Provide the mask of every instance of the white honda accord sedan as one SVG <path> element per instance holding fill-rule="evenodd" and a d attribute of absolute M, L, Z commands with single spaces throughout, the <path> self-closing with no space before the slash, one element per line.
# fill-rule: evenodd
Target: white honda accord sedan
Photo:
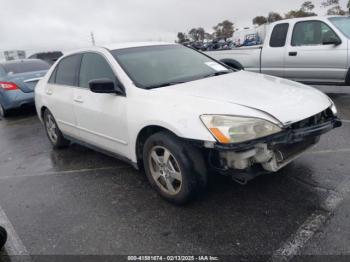
<path fill-rule="evenodd" d="M 45 127 L 49 139 L 55 149 L 66 147 L 72 142 L 81 144 L 129 162 L 137 168 L 144 170 L 151 185 L 167 200 L 176 204 L 184 204 L 204 189 L 207 183 L 207 172 L 212 172 L 229 175 L 236 181 L 243 184 L 260 174 L 276 172 L 292 161 L 302 153 L 317 143 L 321 135 L 341 125 L 341 121 L 337 117 L 337 110 L 330 98 L 316 89 L 290 81 L 265 75 L 233 70 L 229 67 L 199 52 L 180 45 L 164 43 L 132 43 L 103 47 L 93 47 L 68 54 L 61 58 L 35 88 L 35 97 L 37 112 Z"/>

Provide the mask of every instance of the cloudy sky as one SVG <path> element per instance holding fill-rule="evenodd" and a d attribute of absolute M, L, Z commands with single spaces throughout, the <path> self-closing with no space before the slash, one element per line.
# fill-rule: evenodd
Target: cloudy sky
<path fill-rule="evenodd" d="M 225 19 L 231 20 L 239 27 L 251 26 L 251 19 L 257 15 L 265 15 L 270 11 L 276 11 L 284 14 L 289 10 L 299 8 L 303 0 L 29 0 L 0 0 L 0 14 L 1 18 L 0 29 L 0 51 L 17 49 L 26 50 L 28 55 L 36 51 L 49 50 L 61 50 L 66 51 L 91 45 L 90 32 L 94 31 L 97 45 L 114 42 L 133 41 L 174 41 L 178 31 L 186 31 L 193 27 L 203 26 L 207 31 L 212 32 L 212 26 Z M 320 0 L 313 0 L 319 14 L 324 14 L 325 10 L 320 8 Z M 340 0 L 345 9 L 347 0 Z"/>

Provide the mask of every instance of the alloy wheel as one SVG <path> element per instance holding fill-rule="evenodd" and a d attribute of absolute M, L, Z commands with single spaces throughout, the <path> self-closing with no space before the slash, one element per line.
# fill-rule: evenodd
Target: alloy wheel
<path fill-rule="evenodd" d="M 53 143 L 56 143 L 58 138 L 57 131 L 57 126 L 51 114 L 48 114 L 46 118 L 46 128 L 48 135 L 50 139 Z"/>
<path fill-rule="evenodd" d="M 181 171 L 178 162 L 174 156 L 169 150 L 164 147 L 160 146 L 154 146 L 150 152 L 148 162 L 149 160 L 150 171 L 153 178 L 159 188 L 166 193 L 172 195 L 176 195 L 181 190 L 182 184 L 182 180 L 183 180 Z"/>

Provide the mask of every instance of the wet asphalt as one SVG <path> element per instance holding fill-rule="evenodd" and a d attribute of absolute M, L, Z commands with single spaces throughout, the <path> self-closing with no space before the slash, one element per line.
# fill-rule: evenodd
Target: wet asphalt
<path fill-rule="evenodd" d="M 42 127 L 33 110 L 14 112 L 5 120 L 0 120 L 0 206 L 6 214 L 29 253 L 35 255 L 124 255 L 147 254 L 159 255 L 192 254 L 269 256 L 304 223 L 306 219 L 316 211 L 322 210 L 322 204 L 330 193 L 350 177 L 350 88 L 329 87 L 321 89 L 328 93 L 337 105 L 341 119 L 347 120 L 342 127 L 324 136 L 317 146 L 277 174 L 262 176 L 251 182 L 246 186 L 241 186 L 224 177 L 213 176 L 206 194 L 196 201 L 185 207 L 176 207 L 164 201 L 150 188 L 143 173 L 135 170 L 125 163 L 77 145 L 73 145 L 67 149 L 56 151 L 52 149 Z M 346 198 L 331 218 L 303 249 L 303 254 L 350 254 L 350 198 Z"/>

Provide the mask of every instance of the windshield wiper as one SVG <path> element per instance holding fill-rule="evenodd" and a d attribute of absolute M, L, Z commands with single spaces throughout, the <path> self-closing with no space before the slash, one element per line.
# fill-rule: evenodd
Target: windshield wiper
<path fill-rule="evenodd" d="M 172 82 L 168 82 L 156 85 L 154 85 L 146 87 L 146 89 L 153 89 L 165 87 L 184 83 L 187 81 L 174 81 Z"/>
<path fill-rule="evenodd" d="M 205 76 L 202 77 L 205 78 L 206 78 L 218 76 L 226 74 L 232 73 L 232 71 L 219 71 Z"/>

